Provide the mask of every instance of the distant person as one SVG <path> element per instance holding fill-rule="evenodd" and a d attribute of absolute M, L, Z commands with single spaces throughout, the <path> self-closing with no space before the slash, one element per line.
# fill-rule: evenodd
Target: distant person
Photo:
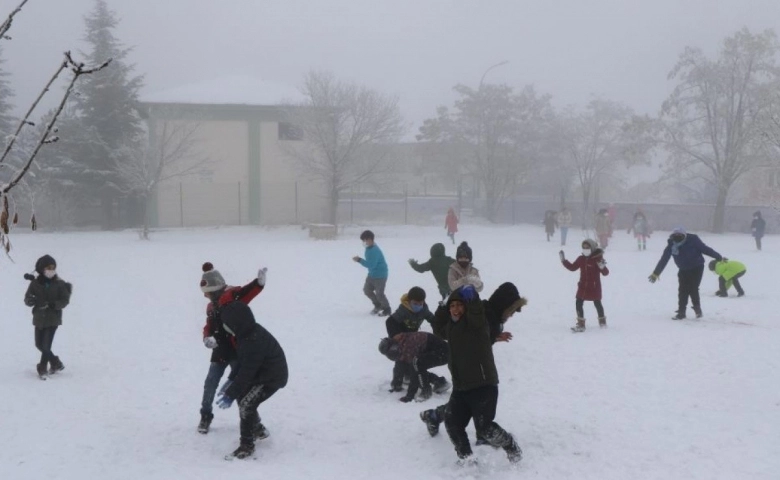
<path fill-rule="evenodd" d="M 552 210 L 546 210 L 543 222 L 545 229 L 547 239 L 548 243 L 554 235 L 556 229 L 558 225 L 556 216 L 556 212 Z"/>
<path fill-rule="evenodd" d="M 609 218 L 609 224 L 611 229 L 609 235 L 610 239 L 612 236 L 612 228 L 615 224 L 616 217 L 617 213 L 617 208 L 614 203 L 610 203 L 606 210 L 608 218 Z"/>
<path fill-rule="evenodd" d="M 607 248 L 612 232 L 612 224 L 606 208 L 601 208 L 594 217 L 594 226 L 598 239 L 598 246 L 603 250 Z"/>
<path fill-rule="evenodd" d="M 560 231 L 561 246 L 565 246 L 567 238 L 568 231 L 571 226 L 572 222 L 572 215 L 569 209 L 564 206 L 558 214 L 557 217 L 558 226 Z"/>
<path fill-rule="evenodd" d="M 715 294 L 717 297 L 728 297 L 728 291 L 732 285 L 736 288 L 738 298 L 746 295 L 740 283 L 739 279 L 745 275 L 747 270 L 744 264 L 734 260 L 728 259 L 724 259 L 720 261 L 713 260 L 709 262 L 709 270 L 718 275 L 719 287 Z"/>
<path fill-rule="evenodd" d="M 699 289 L 703 274 L 705 261 L 703 255 L 709 256 L 719 261 L 723 259 L 720 254 L 708 246 L 695 234 L 687 233 L 683 227 L 676 227 L 670 235 L 666 246 L 658 263 L 653 272 L 648 278 L 651 283 L 655 283 L 666 266 L 670 258 L 673 258 L 678 268 L 678 308 L 673 320 L 685 320 L 688 301 L 689 297 L 697 319 L 703 316 L 700 301 Z"/>
<path fill-rule="evenodd" d="M 762 216 L 760 211 L 756 211 L 753 215 L 753 219 L 751 225 L 751 229 L 752 235 L 755 240 L 757 250 L 762 251 L 762 237 L 764 236 L 766 223 Z"/>
<path fill-rule="evenodd" d="M 649 223 L 642 209 L 637 209 L 632 220 L 632 224 L 627 231 L 628 235 L 633 232 L 637 242 L 637 250 L 646 250 L 646 241 L 650 236 L 651 231 L 650 228 Z"/>
<path fill-rule="evenodd" d="M 357 256 L 353 257 L 353 261 L 357 262 L 368 269 L 368 273 L 364 285 L 363 292 L 371 301 L 374 307 L 370 313 L 373 315 L 384 316 L 390 315 L 391 309 L 389 302 L 385 294 L 385 290 L 388 277 L 388 267 L 383 254 L 379 246 L 375 244 L 375 237 L 373 231 L 366 230 L 361 233 L 360 238 L 363 242 L 365 249 L 364 258 Z"/>
<path fill-rule="evenodd" d="M 448 282 L 448 273 L 450 267 L 456 260 L 446 255 L 445 246 L 439 242 L 430 247 L 430 259 L 422 264 L 418 263 L 416 259 L 409 259 L 408 262 L 415 271 L 422 273 L 429 271 L 432 273 L 437 284 L 439 292 L 443 301 L 451 292 Z"/>
<path fill-rule="evenodd" d="M 451 239 L 453 246 L 455 243 L 455 235 L 458 231 L 458 227 L 459 219 L 455 213 L 453 208 L 449 208 L 445 220 L 445 228 L 447 231 L 447 236 Z"/>

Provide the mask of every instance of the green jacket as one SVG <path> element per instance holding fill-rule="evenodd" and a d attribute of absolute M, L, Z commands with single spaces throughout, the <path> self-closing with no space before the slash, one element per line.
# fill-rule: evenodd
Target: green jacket
<path fill-rule="evenodd" d="M 410 260 L 409 263 L 414 270 L 421 273 L 431 271 L 437 283 L 438 288 L 442 296 L 447 296 L 451 292 L 448 283 L 448 271 L 451 264 L 456 261 L 452 258 L 445 255 L 445 246 L 441 243 L 436 243 L 431 247 L 430 252 L 431 257 L 427 262 L 420 264 L 415 260 Z"/>
<path fill-rule="evenodd" d="M 464 391 L 486 386 L 490 386 L 499 384 L 498 375 L 492 351 L 493 340 L 490 335 L 489 325 L 485 313 L 483 302 L 478 298 L 466 304 L 466 311 L 463 317 L 456 322 L 451 319 L 448 306 L 451 301 L 461 299 L 460 290 L 455 290 L 448 299 L 447 305 L 438 307 L 433 323 L 434 334 L 448 341 L 450 347 L 448 363 L 452 378 L 453 387 L 454 391 Z"/>
<path fill-rule="evenodd" d="M 33 321 L 33 326 L 41 328 L 57 326 L 62 325 L 62 311 L 69 303 L 72 290 L 72 285 L 56 276 L 50 280 L 40 274 L 36 279 L 30 282 L 24 298 L 25 304 L 32 307 Z"/>
<path fill-rule="evenodd" d="M 715 264 L 715 272 L 718 276 L 723 277 L 726 282 L 727 289 L 731 287 L 732 279 L 739 274 L 746 271 L 745 265 L 740 262 L 733 260 L 729 260 L 727 261 L 720 261 Z"/>

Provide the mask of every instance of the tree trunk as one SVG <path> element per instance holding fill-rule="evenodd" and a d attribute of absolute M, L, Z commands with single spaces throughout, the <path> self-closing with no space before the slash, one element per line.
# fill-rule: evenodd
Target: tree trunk
<path fill-rule="evenodd" d="M 583 204 L 582 227 L 584 231 L 590 228 L 592 216 L 589 211 L 590 209 L 590 186 L 583 185 Z"/>
<path fill-rule="evenodd" d="M 338 189 L 331 189 L 330 193 L 329 204 L 329 223 L 337 226 L 339 197 L 340 195 Z"/>
<path fill-rule="evenodd" d="M 724 222 L 725 214 L 725 208 L 728 195 L 728 187 L 723 186 L 719 186 L 713 219 L 712 228 L 712 233 L 723 233 L 725 224 Z"/>
<path fill-rule="evenodd" d="M 150 224 L 148 212 L 149 212 L 149 197 L 144 197 L 141 202 L 142 216 L 142 225 L 141 236 L 140 234 L 142 240 L 149 240 L 149 224 Z"/>

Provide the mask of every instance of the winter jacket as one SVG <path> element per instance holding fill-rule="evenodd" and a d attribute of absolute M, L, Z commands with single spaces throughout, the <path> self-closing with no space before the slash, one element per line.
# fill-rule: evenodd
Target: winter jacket
<path fill-rule="evenodd" d="M 445 219 L 445 227 L 447 230 L 448 234 L 453 234 L 458 232 L 458 219 L 453 209 L 449 209 L 447 215 Z"/>
<path fill-rule="evenodd" d="M 24 301 L 26 305 L 32 307 L 33 321 L 33 325 L 38 328 L 42 328 L 58 326 L 62 325 L 62 311 L 69 303 L 72 290 L 72 285 L 55 275 L 51 280 L 40 273 L 35 279 L 30 282 L 25 294 Z"/>
<path fill-rule="evenodd" d="M 440 306 L 436 311 L 434 323 L 434 333 L 448 342 L 450 350 L 448 365 L 452 376 L 453 390 L 458 391 L 464 391 L 486 386 L 493 386 L 499 383 L 498 375 L 493 355 L 492 346 L 493 341 L 485 314 L 484 304 L 478 297 L 470 302 L 466 303 L 466 312 L 457 322 L 452 320 L 449 311 L 449 304 L 455 300 L 463 301 L 460 290 L 455 290 L 448 299 L 447 305 Z"/>
<path fill-rule="evenodd" d="M 430 333 L 424 332 L 405 332 L 394 335 L 393 340 L 399 345 L 399 357 L 397 361 L 405 363 L 412 364 L 415 358 L 421 355 L 430 349 L 433 349 L 435 345 L 438 346 L 445 342 L 441 339 Z"/>
<path fill-rule="evenodd" d="M 496 339 L 503 331 L 504 324 L 509 317 L 527 304 L 527 300 L 520 296 L 516 286 L 510 282 L 506 282 L 499 286 L 489 299 L 483 301 L 486 317 L 489 325 L 490 337 L 495 344 Z"/>
<path fill-rule="evenodd" d="M 612 226 L 610 218 L 607 214 L 597 214 L 595 218 L 595 231 L 599 236 L 610 235 L 612 231 Z"/>
<path fill-rule="evenodd" d="M 545 212 L 545 217 L 543 221 L 547 233 L 554 233 L 555 229 L 558 225 L 557 217 L 556 213 L 552 211 Z"/>
<path fill-rule="evenodd" d="M 689 270 L 703 266 L 705 262 L 703 254 L 721 261 L 722 256 L 704 243 L 697 235 L 688 233 L 683 241 L 676 246 L 671 237 L 667 240 L 667 245 L 653 273 L 660 276 L 671 257 L 674 257 L 675 263 L 680 270 Z M 675 248 L 677 253 L 673 254 Z"/>
<path fill-rule="evenodd" d="M 571 226 L 572 222 L 572 216 L 571 211 L 567 210 L 559 212 L 557 218 L 558 224 L 560 228 L 566 228 Z"/>
<path fill-rule="evenodd" d="M 746 266 L 740 262 L 733 260 L 721 260 L 716 263 L 714 273 L 723 278 L 727 283 L 727 289 L 730 288 L 732 280 L 735 276 L 746 271 Z"/>
<path fill-rule="evenodd" d="M 752 220 L 751 227 L 752 236 L 756 238 L 761 238 L 764 236 L 766 223 L 764 219 L 761 216 L 759 212 L 756 213 L 757 217 Z"/>
<path fill-rule="evenodd" d="M 431 271 L 437 283 L 437 285 L 442 296 L 449 295 L 451 290 L 448 283 L 448 272 L 449 268 L 455 261 L 453 258 L 445 255 L 445 246 L 441 243 L 436 243 L 430 249 L 430 258 L 427 262 L 420 264 L 414 260 L 410 261 L 411 267 L 416 271 L 422 273 Z"/>
<path fill-rule="evenodd" d="M 202 331 L 204 339 L 210 336 L 215 338 L 217 342 L 217 347 L 212 350 L 210 361 L 224 363 L 232 361 L 236 358 L 235 339 L 224 330 L 220 316 L 221 307 L 233 301 L 239 301 L 248 304 L 262 291 L 264 287 L 259 285 L 256 279 L 242 287 L 235 287 L 229 286 L 220 297 L 216 306 L 213 302 L 209 302 L 206 308 L 206 323 Z"/>
<path fill-rule="evenodd" d="M 632 226 L 629 228 L 627 233 L 631 233 L 633 231 L 636 237 L 649 236 L 651 232 L 649 227 L 649 223 L 647 219 L 644 215 L 635 214 L 633 219 Z"/>
<path fill-rule="evenodd" d="M 359 260 L 360 264 L 368 269 L 368 277 L 373 278 L 388 278 L 388 267 L 382 252 L 380 248 L 376 245 L 373 245 L 365 248 L 364 258 Z"/>
<path fill-rule="evenodd" d="M 233 301 L 222 307 L 221 317 L 224 325 L 235 334 L 237 345 L 237 368 L 232 371 L 229 378 L 232 382 L 224 394 L 228 397 L 234 399 L 241 399 L 254 385 L 262 385 L 276 389 L 286 386 L 288 379 L 288 367 L 285 355 L 280 345 L 270 332 L 256 322 L 250 308 L 246 303 Z"/>
<path fill-rule="evenodd" d="M 483 288 L 483 282 L 481 281 L 479 271 L 470 263 L 468 267 L 464 268 L 457 263 L 457 261 L 450 265 L 448 272 L 448 284 L 451 290 L 453 291 L 465 285 L 473 285 L 478 292 L 481 292 Z"/>
<path fill-rule="evenodd" d="M 423 321 L 427 320 L 429 323 L 433 321 L 434 316 L 425 303 L 421 312 L 413 312 L 407 294 L 403 294 L 401 298 L 401 303 L 394 313 L 389 317 L 400 324 L 404 325 L 409 331 L 418 331 Z"/>
<path fill-rule="evenodd" d="M 598 267 L 598 263 L 603 257 L 603 251 L 593 246 L 591 256 L 580 255 L 573 263 L 568 260 L 563 260 L 564 267 L 571 271 L 580 270 L 580 277 L 576 294 L 576 298 L 588 301 L 599 301 L 602 299 L 601 276 L 605 276 L 609 274 L 609 269 L 605 266 L 603 270 Z"/>

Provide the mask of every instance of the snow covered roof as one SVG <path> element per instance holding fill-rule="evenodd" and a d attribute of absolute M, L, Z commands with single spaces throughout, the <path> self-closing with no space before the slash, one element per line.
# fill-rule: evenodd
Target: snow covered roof
<path fill-rule="evenodd" d="M 141 102 L 158 103 L 211 104 L 260 105 L 276 105 L 292 103 L 297 103 L 303 100 L 301 93 L 294 87 L 274 83 L 247 76 L 233 75 L 207 80 L 149 94 L 141 95 Z"/>

